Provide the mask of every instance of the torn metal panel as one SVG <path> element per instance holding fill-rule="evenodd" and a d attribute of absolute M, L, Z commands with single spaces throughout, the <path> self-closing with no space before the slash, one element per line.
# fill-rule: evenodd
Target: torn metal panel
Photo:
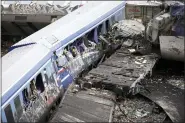
<path fill-rule="evenodd" d="M 184 122 L 184 91 L 168 83 L 163 82 L 158 80 L 159 81 L 151 80 L 146 80 L 147 82 L 145 84 L 145 88 L 150 91 L 150 93 L 142 91 L 139 93 L 145 96 L 153 101 L 163 108 L 163 109 L 167 114 L 173 122 Z"/>
<path fill-rule="evenodd" d="M 176 61 L 172 61 L 161 59 L 158 62 L 155 67 L 154 76 L 151 78 L 145 78 L 141 83 L 141 85 L 146 89 L 141 91 L 140 92 L 140 93 L 159 105 L 166 113 L 173 122 L 183 122 L 184 120 L 184 63 L 182 62 Z"/>

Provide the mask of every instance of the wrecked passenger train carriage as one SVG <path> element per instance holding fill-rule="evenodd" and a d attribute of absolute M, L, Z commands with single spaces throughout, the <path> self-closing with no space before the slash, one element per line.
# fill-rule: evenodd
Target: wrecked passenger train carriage
<path fill-rule="evenodd" d="M 1 122 L 35 122 L 47 119 L 50 111 L 54 105 L 58 104 L 65 90 L 68 86 L 78 75 L 81 72 L 94 62 L 100 58 L 102 49 L 101 48 L 102 41 L 98 40 L 98 35 L 106 33 L 108 25 L 106 24 L 112 25 L 115 21 L 119 21 L 123 16 L 123 10 L 125 2 L 121 1 L 107 2 L 100 1 L 98 2 L 90 2 L 84 6 L 62 18 L 24 39 L 13 46 L 11 48 L 9 53 L 2 57 L 2 102 L 1 107 L 2 117 Z"/>

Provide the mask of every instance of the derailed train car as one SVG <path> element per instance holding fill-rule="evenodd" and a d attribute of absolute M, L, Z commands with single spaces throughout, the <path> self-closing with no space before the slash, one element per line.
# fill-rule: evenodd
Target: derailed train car
<path fill-rule="evenodd" d="M 99 2 L 91 2 L 80 8 L 33 34 L 22 40 L 13 46 L 11 48 L 9 53 L 2 57 L 2 87 L 1 122 L 29 122 L 46 121 L 48 118 L 53 108 L 58 104 L 67 88 L 79 74 L 101 58 L 102 44 L 104 43 L 98 39 L 98 35 L 106 33 L 108 27 L 117 21 L 123 19 L 123 10 L 125 5 L 124 1 L 111 1 L 103 2 L 97 1 Z"/>

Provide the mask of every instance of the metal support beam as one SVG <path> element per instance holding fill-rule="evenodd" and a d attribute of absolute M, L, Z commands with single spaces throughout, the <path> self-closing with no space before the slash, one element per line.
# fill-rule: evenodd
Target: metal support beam
<path fill-rule="evenodd" d="M 28 36 L 30 34 L 26 34 L 28 33 L 24 31 L 19 25 L 14 22 L 10 22 L 19 29 L 24 35 L 24 36 Z"/>
<path fill-rule="evenodd" d="M 30 22 L 27 22 L 28 26 L 34 31 L 35 31 L 35 32 L 39 30 Z"/>

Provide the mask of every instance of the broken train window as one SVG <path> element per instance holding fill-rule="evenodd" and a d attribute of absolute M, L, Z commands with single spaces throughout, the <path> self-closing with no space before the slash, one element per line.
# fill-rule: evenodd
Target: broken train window
<path fill-rule="evenodd" d="M 101 31 L 103 26 L 103 24 L 100 24 L 97 29 L 98 36 L 101 35 Z"/>
<path fill-rule="evenodd" d="M 109 20 L 106 20 L 105 25 L 106 23 L 106 30 L 109 31 L 110 29 L 110 25 Z"/>
<path fill-rule="evenodd" d="M 39 94 L 43 92 L 45 90 L 42 78 L 41 73 L 39 73 L 36 78 L 36 83 L 35 83 L 37 90 Z"/>
<path fill-rule="evenodd" d="M 78 51 L 78 52 L 82 54 L 85 50 L 86 48 L 83 42 L 83 39 L 81 37 L 77 39 L 75 43 L 76 43 L 76 47 Z"/>
<path fill-rule="evenodd" d="M 96 29 L 92 29 L 91 31 L 87 33 L 87 39 L 91 41 L 94 41 L 94 30 Z"/>
<path fill-rule="evenodd" d="M 30 102 L 29 100 L 29 96 L 27 88 L 25 88 L 22 92 L 23 97 L 23 101 L 25 109 L 25 111 L 28 106 Z"/>
<path fill-rule="evenodd" d="M 69 62 L 72 58 L 73 60 L 73 57 L 70 51 L 69 45 L 65 47 L 63 53 L 63 54 L 66 58 Z"/>
<path fill-rule="evenodd" d="M 76 46 L 75 42 L 71 44 L 70 47 L 70 51 L 73 57 L 76 57 L 79 53 L 76 47 Z"/>
<path fill-rule="evenodd" d="M 37 97 L 35 97 L 37 93 L 35 84 L 35 80 L 33 78 L 30 82 L 30 95 L 31 99 L 35 99 Z"/>
<path fill-rule="evenodd" d="M 66 56 L 64 54 L 64 50 L 61 50 L 60 53 L 58 60 L 58 63 L 60 68 L 66 65 L 64 64 L 67 64 L 68 60 Z"/>

